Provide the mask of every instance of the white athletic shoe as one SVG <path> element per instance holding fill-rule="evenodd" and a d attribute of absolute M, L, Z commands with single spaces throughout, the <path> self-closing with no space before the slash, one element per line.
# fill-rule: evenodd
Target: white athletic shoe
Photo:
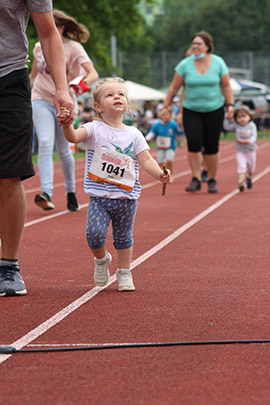
<path fill-rule="evenodd" d="M 106 256 L 107 256 L 104 262 L 100 263 L 98 263 L 96 258 L 94 258 L 95 264 L 94 280 L 95 284 L 99 286 L 103 286 L 107 284 L 109 280 L 110 276 L 110 275 L 108 267 L 110 264 L 112 260 L 112 257 L 110 253 L 106 251 Z"/>
<path fill-rule="evenodd" d="M 121 291 L 134 291 L 135 289 L 133 282 L 131 271 L 124 269 L 120 270 L 118 269 L 116 273 L 116 275 L 118 282 L 118 290 Z"/>

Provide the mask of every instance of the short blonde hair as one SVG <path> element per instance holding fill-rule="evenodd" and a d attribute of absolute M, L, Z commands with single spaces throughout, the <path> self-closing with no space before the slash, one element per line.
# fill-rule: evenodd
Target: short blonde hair
<path fill-rule="evenodd" d="M 119 77 L 107 77 L 97 83 L 93 92 L 93 101 L 99 103 L 101 95 L 101 92 L 104 86 L 110 83 L 119 83 L 123 85 L 123 89 L 125 93 L 128 103 L 129 105 L 131 102 L 129 98 L 127 90 L 125 86 L 125 83 L 123 79 Z"/>

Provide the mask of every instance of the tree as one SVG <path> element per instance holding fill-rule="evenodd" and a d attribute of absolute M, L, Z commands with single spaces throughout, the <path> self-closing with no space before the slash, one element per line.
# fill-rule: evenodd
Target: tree
<path fill-rule="evenodd" d="M 120 50 L 130 48 L 130 43 L 135 43 L 137 37 L 141 43 L 144 36 L 143 19 L 137 6 L 142 0 L 101 0 L 94 2 L 91 0 L 85 0 L 78 5 L 78 0 L 53 0 L 54 7 L 64 11 L 75 18 L 81 23 L 85 24 L 89 30 L 91 35 L 88 41 L 84 46 L 91 59 L 93 60 L 98 71 L 104 75 L 112 74 L 112 70 L 110 46 L 110 40 L 113 32 L 116 36 L 118 45 Z M 30 47 L 30 58 L 32 58 L 32 52 L 33 46 L 37 38 L 31 22 L 28 28 L 28 35 Z M 155 0 L 148 0 L 148 4 L 152 4 Z"/>

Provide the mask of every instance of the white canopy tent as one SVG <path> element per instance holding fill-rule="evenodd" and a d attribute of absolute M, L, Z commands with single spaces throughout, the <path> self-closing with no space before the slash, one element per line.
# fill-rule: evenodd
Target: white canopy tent
<path fill-rule="evenodd" d="M 155 101 L 164 100 L 166 97 L 166 93 L 160 91 L 147 86 L 130 81 L 126 80 L 128 81 L 125 81 L 125 86 L 128 92 L 129 98 L 133 101 Z"/>

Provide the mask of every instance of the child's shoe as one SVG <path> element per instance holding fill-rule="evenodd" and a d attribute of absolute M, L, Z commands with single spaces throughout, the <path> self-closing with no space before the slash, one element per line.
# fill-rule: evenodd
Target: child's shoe
<path fill-rule="evenodd" d="M 118 269 L 116 273 L 116 275 L 118 282 L 118 291 L 134 291 L 135 289 L 133 282 L 131 271 L 127 269 Z"/>
<path fill-rule="evenodd" d="M 252 187 L 252 177 L 248 176 L 246 176 L 247 189 L 251 189 Z"/>
<path fill-rule="evenodd" d="M 108 267 L 110 264 L 112 260 L 111 254 L 110 253 L 106 251 L 106 259 L 102 261 L 102 260 L 95 258 L 94 257 L 95 264 L 94 281 L 97 286 L 103 286 L 107 284 L 109 280 L 110 276 L 109 270 Z"/>
<path fill-rule="evenodd" d="M 239 180 L 238 187 L 240 192 L 243 192 L 245 188 L 244 181 L 245 180 L 241 180 L 240 182 Z"/>

